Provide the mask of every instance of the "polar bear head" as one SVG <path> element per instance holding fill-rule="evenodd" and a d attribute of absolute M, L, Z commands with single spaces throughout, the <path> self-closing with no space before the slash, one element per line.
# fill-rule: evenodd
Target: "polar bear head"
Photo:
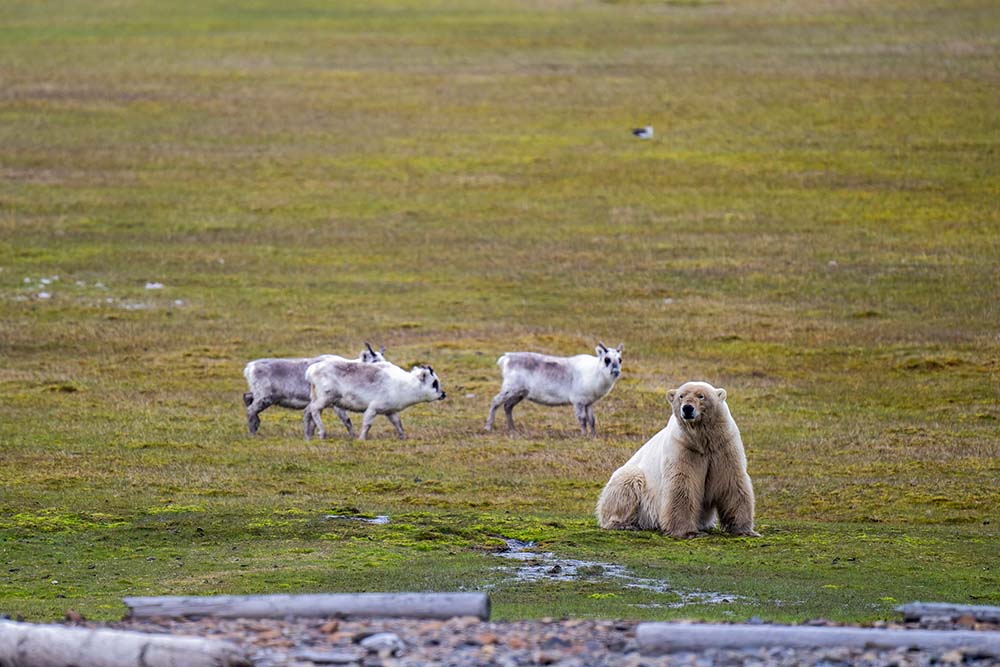
<path fill-rule="evenodd" d="M 687 382 L 677 389 L 668 391 L 667 398 L 677 419 L 681 423 L 694 426 L 703 422 L 712 421 L 719 411 L 718 407 L 726 400 L 726 391 L 704 382 Z"/>

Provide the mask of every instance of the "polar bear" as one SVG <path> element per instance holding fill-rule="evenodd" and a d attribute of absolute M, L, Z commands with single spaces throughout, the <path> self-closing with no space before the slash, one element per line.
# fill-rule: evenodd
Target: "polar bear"
<path fill-rule="evenodd" d="M 696 537 L 715 525 L 717 514 L 723 529 L 737 536 L 760 536 L 754 529 L 754 491 L 747 471 L 745 454 L 739 431 L 726 403 L 726 391 L 704 382 L 688 382 L 666 394 L 673 410 L 667 426 L 645 443 L 627 463 L 614 472 L 599 498 L 596 513 L 600 527 L 607 529 L 629 529 L 658 530 L 677 538 Z"/>

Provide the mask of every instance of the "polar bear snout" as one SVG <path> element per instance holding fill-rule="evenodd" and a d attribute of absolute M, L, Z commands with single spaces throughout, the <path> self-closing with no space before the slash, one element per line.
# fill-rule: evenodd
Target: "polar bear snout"
<path fill-rule="evenodd" d="M 686 404 L 682 406 L 681 411 L 683 419 L 689 421 L 694 420 L 697 416 L 697 411 L 694 405 L 690 404 Z"/>

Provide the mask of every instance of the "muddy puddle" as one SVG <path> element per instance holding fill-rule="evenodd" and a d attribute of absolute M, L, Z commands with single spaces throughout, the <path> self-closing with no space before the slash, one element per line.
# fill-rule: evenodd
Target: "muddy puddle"
<path fill-rule="evenodd" d="M 324 516 L 324 520 L 336 520 L 355 521 L 377 525 L 384 525 L 389 523 L 390 519 L 388 515 L 379 515 L 372 517 L 356 515 L 346 515 L 330 514 Z"/>
<path fill-rule="evenodd" d="M 640 577 L 635 575 L 621 565 L 561 558 L 550 552 L 534 551 L 535 543 L 506 538 L 507 550 L 494 554 L 500 558 L 511 561 L 510 565 L 500 567 L 510 573 L 508 581 L 525 582 L 554 581 L 615 582 L 623 588 L 639 589 L 679 597 L 675 602 L 654 602 L 635 606 L 650 608 L 678 608 L 693 604 L 720 604 L 740 601 L 740 596 L 715 592 L 677 589 L 664 580 Z"/>

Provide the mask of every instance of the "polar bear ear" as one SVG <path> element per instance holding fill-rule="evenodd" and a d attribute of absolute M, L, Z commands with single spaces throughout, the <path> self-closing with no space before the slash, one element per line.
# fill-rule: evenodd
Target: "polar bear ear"
<path fill-rule="evenodd" d="M 666 395 L 668 403 L 673 403 L 676 396 L 677 392 L 676 390 L 668 390 L 667 395 Z"/>
<path fill-rule="evenodd" d="M 720 401 L 725 401 L 727 396 L 725 389 L 719 388 L 717 390 L 717 394 Z"/>

